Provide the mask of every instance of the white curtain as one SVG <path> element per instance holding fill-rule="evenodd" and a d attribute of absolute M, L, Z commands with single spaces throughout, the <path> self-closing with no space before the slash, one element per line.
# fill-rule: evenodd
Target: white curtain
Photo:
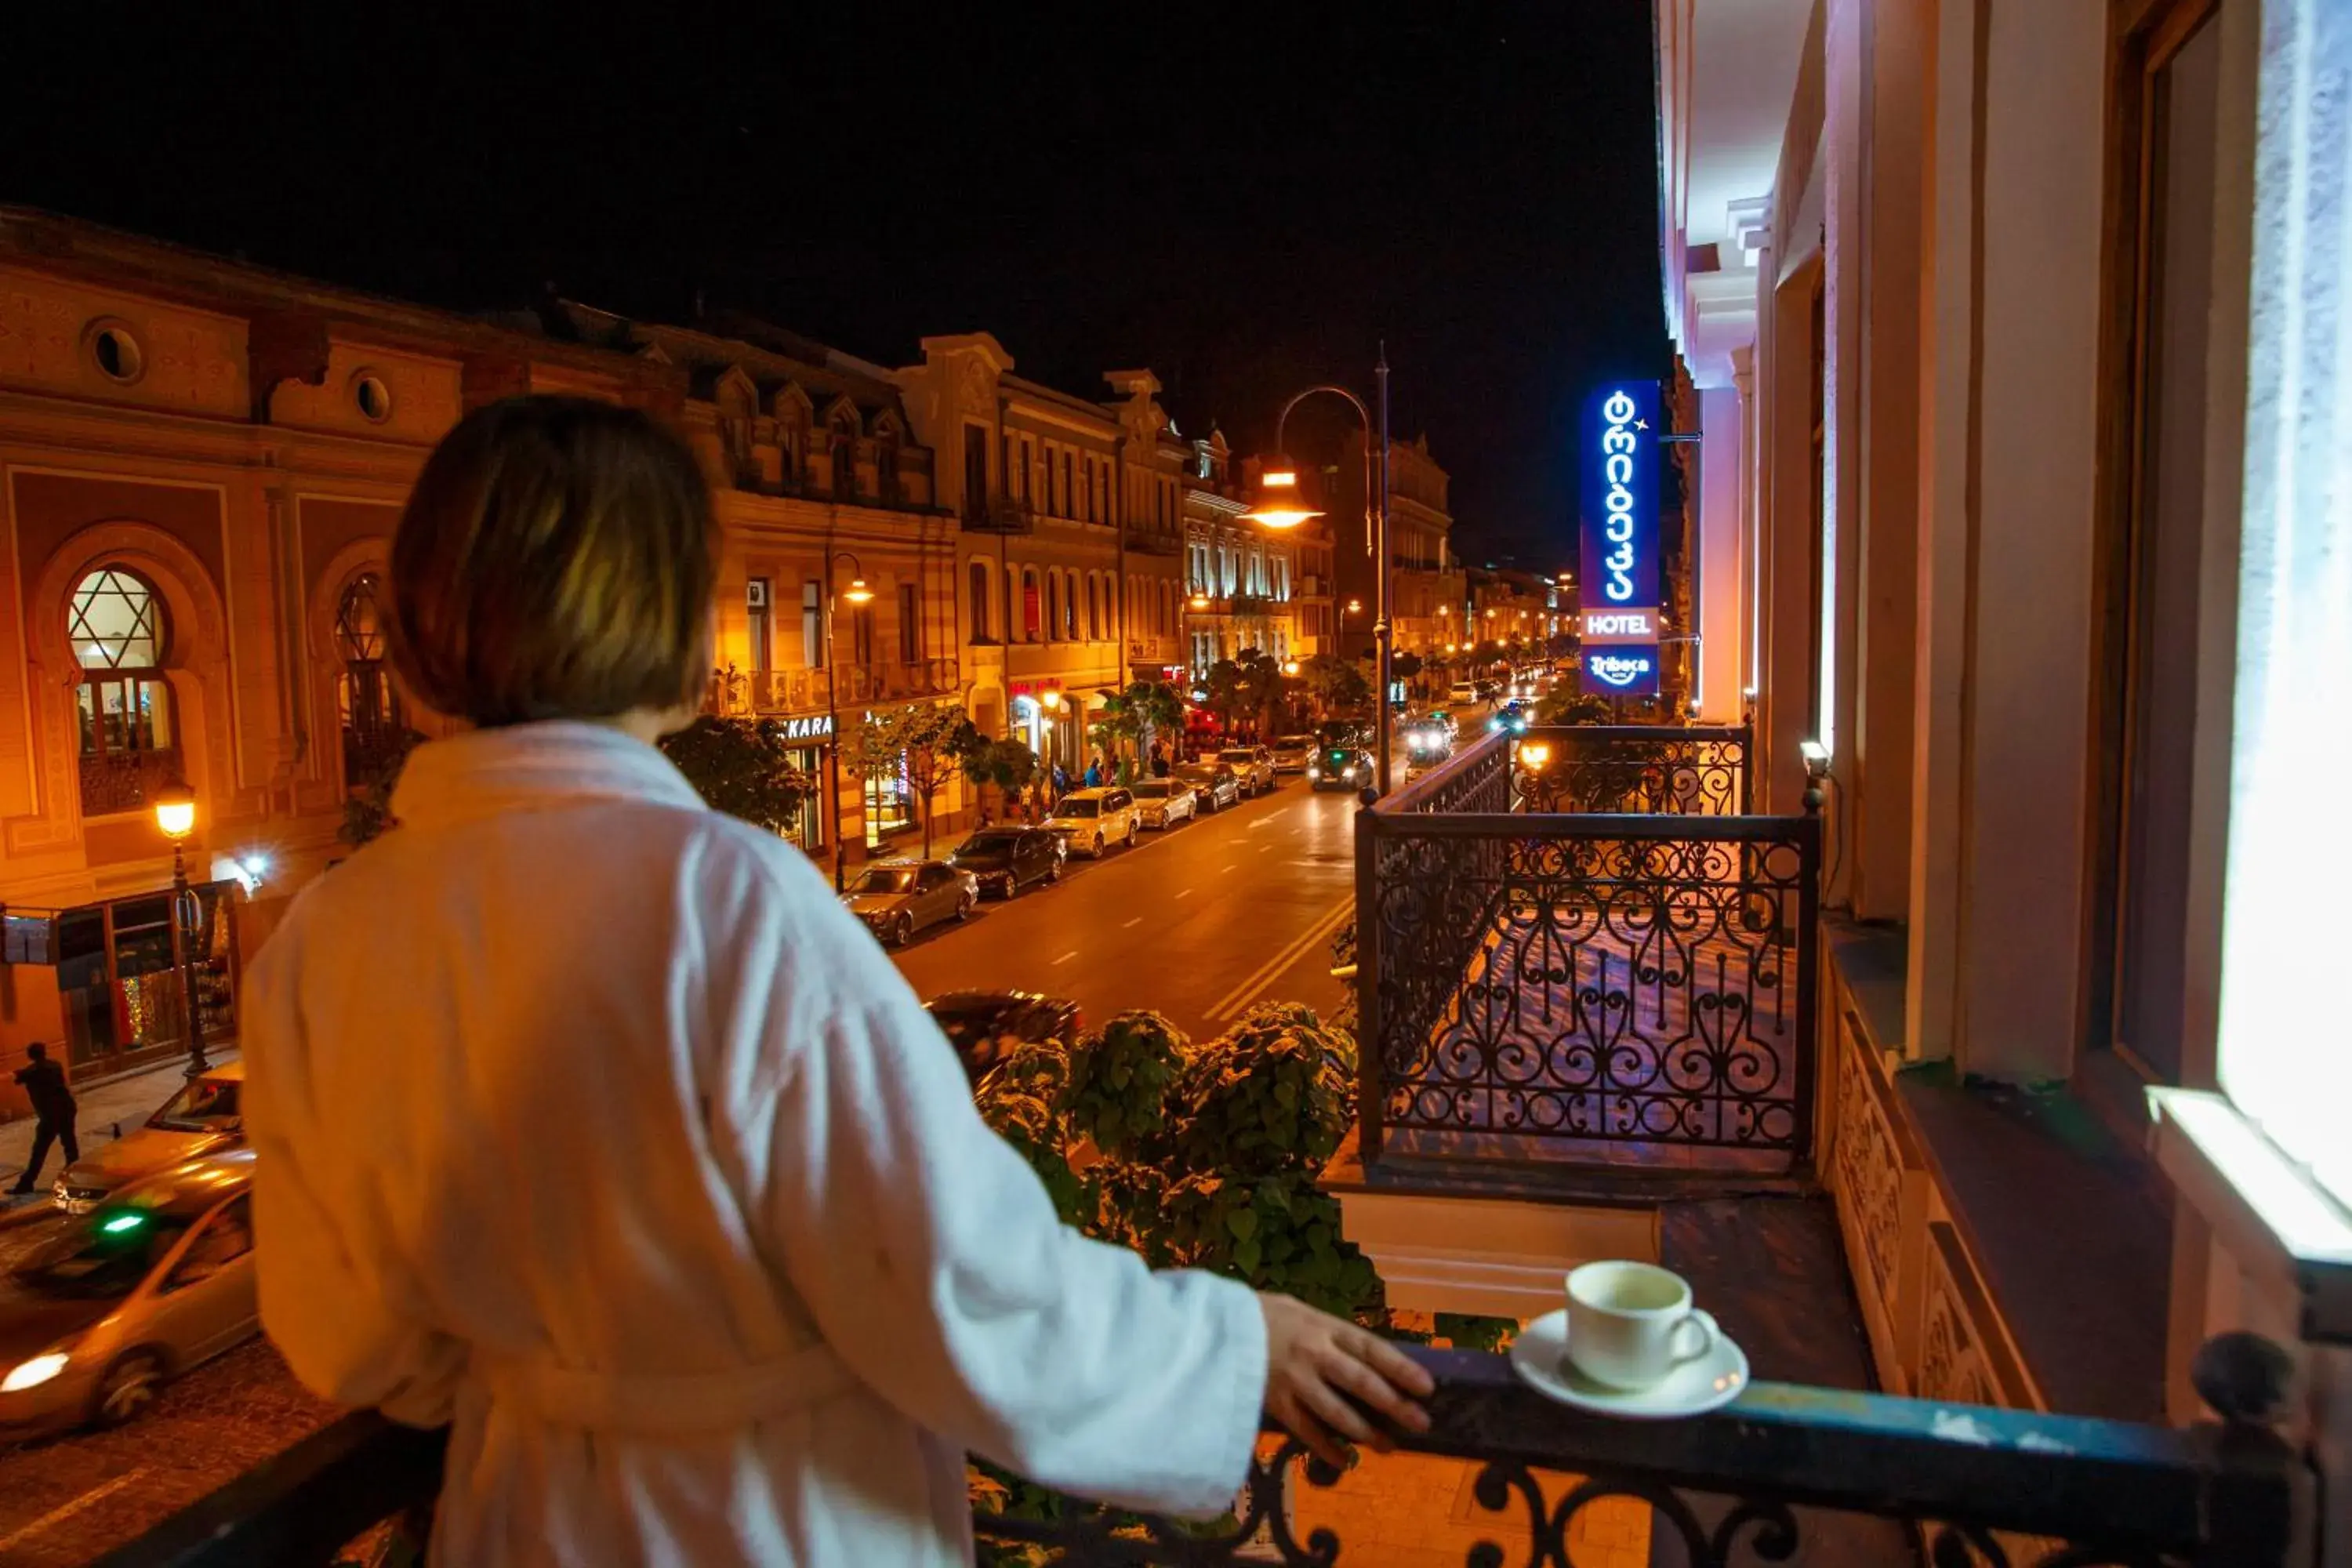
<path fill-rule="evenodd" d="M 2263 0 L 2237 686 L 2220 1040 L 2221 1083 L 2240 1108 L 2340 1200 L 2352 1205 L 2352 1047 L 2342 1002 L 2344 901 L 2352 892 L 2352 838 L 2341 809 L 2352 794 L 2352 6 L 2344 0 Z"/>

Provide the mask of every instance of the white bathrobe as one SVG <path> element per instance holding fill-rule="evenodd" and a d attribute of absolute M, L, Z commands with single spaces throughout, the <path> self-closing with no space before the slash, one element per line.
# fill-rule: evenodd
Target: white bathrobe
<path fill-rule="evenodd" d="M 411 756 L 394 803 L 401 826 L 306 889 L 252 967 L 244 1018 L 264 1323 L 300 1380 L 320 1394 L 422 1425 L 455 1421 L 436 1543 L 439 1563 L 936 1565 L 968 1562 L 967 1449 L 1053 1486 L 1148 1509 L 1213 1515 L 1234 1500 L 1255 1438 L 1267 1363 L 1262 1317 L 1248 1289 L 1205 1274 L 1161 1273 L 1060 1226 L 1034 1174 L 979 1119 L 953 1053 L 874 940 L 835 900 L 825 879 L 786 842 L 709 809 L 658 751 L 597 726 L 544 723 L 431 742 Z"/>

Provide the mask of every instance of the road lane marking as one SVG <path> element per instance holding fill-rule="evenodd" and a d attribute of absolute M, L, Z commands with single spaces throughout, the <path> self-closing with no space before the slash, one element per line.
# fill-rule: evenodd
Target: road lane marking
<path fill-rule="evenodd" d="M 1188 886 L 1174 895 L 1176 900 L 1190 896 L 1193 889 Z"/>
<path fill-rule="evenodd" d="M 1077 950 L 1072 950 L 1053 962 L 1055 967 L 1067 963 L 1078 956 Z"/>
<path fill-rule="evenodd" d="M 1208 1009 L 1205 1016 L 1213 1023 L 1238 1016 L 1255 997 L 1321 941 L 1354 910 L 1352 894 L 1321 916 Z"/>
<path fill-rule="evenodd" d="M 1229 863 L 1222 868 L 1221 874 L 1225 874 L 1230 873 L 1237 868 L 1237 862 L 1234 863 Z"/>
<path fill-rule="evenodd" d="M 1255 832 L 1273 825 L 1276 819 L 1280 814 L 1276 813 L 1255 821 L 1249 825 L 1248 831 Z"/>
<path fill-rule="evenodd" d="M 1143 917 L 1137 916 L 1124 922 L 1122 929 L 1130 929 L 1141 923 Z"/>
<path fill-rule="evenodd" d="M 4 1552 L 33 1535 L 61 1522 L 150 1473 L 146 1467 L 128 1472 L 86 1492 L 61 1507 L 0 1539 L 0 1552 Z"/>

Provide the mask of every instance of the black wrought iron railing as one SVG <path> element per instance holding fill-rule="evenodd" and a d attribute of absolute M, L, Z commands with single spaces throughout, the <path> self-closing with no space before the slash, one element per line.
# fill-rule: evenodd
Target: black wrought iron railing
<path fill-rule="evenodd" d="M 1518 788 L 1523 810 L 1725 816 L 1752 811 L 1751 733 L 1747 726 L 1545 726 L 1529 731 L 1520 742 Z"/>
<path fill-rule="evenodd" d="M 1653 1542 L 1648 1561 L 1719 1568 L 1761 1562 L 1894 1567 L 1924 1560 L 1939 1567 L 2285 1568 L 2314 1493 L 2303 1457 L 2261 1421 L 2276 1415 L 2279 1351 L 2238 1334 L 2206 1346 L 2198 1384 L 2235 1415 L 2231 1422 L 2180 1430 L 1762 1382 L 1715 1415 L 1672 1422 L 1625 1422 L 1564 1410 L 1526 1389 L 1502 1355 L 1414 1350 L 1438 1377 L 1429 1433 L 1401 1439 L 1404 1450 L 1475 1464 L 1470 1507 L 1434 1522 L 1471 1537 L 1466 1563 L 1569 1568 L 1591 1560 L 1573 1543 L 1595 1510 L 1610 1507 Z M 101 1568 L 291 1568 L 329 1563 L 363 1540 L 378 1562 L 420 1543 L 440 1479 L 445 1438 L 362 1414 L 345 1417 L 100 1560 Z M 1279 1433 L 1268 1433 L 1231 1516 L 1215 1525 L 1188 1525 L 1032 1494 L 1016 1511 L 975 1512 L 983 1561 L 1084 1565 L 1273 1563 L 1299 1568 L 1386 1562 L 1380 1541 L 1398 1525 L 1351 1508 L 1332 1473 Z M 1371 1458 L 1362 1483 L 1377 1490 L 1381 1458 Z"/>
<path fill-rule="evenodd" d="M 1454 1166 L 1509 1167 L 1513 1182 L 1576 1185 L 1604 1171 L 1614 1184 L 1807 1175 L 1812 1156 L 1820 823 L 1810 817 L 1550 810 L 1535 772 L 1554 731 L 1517 741 L 1493 734 L 1358 817 L 1359 1155 L 1368 1174 Z"/>

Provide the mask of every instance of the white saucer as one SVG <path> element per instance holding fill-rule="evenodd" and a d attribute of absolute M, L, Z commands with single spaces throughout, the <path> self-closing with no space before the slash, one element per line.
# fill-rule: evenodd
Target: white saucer
<path fill-rule="evenodd" d="M 1514 1370 L 1525 1384 L 1555 1401 L 1595 1413 L 1632 1419 L 1671 1419 L 1700 1415 L 1722 1407 L 1744 1392 L 1749 1381 L 1748 1361 L 1739 1345 L 1721 1333 L 1708 1354 L 1677 1367 L 1657 1384 L 1639 1391 L 1617 1391 L 1586 1378 L 1567 1358 L 1568 1313 L 1561 1308 L 1529 1322 L 1510 1349 Z"/>

